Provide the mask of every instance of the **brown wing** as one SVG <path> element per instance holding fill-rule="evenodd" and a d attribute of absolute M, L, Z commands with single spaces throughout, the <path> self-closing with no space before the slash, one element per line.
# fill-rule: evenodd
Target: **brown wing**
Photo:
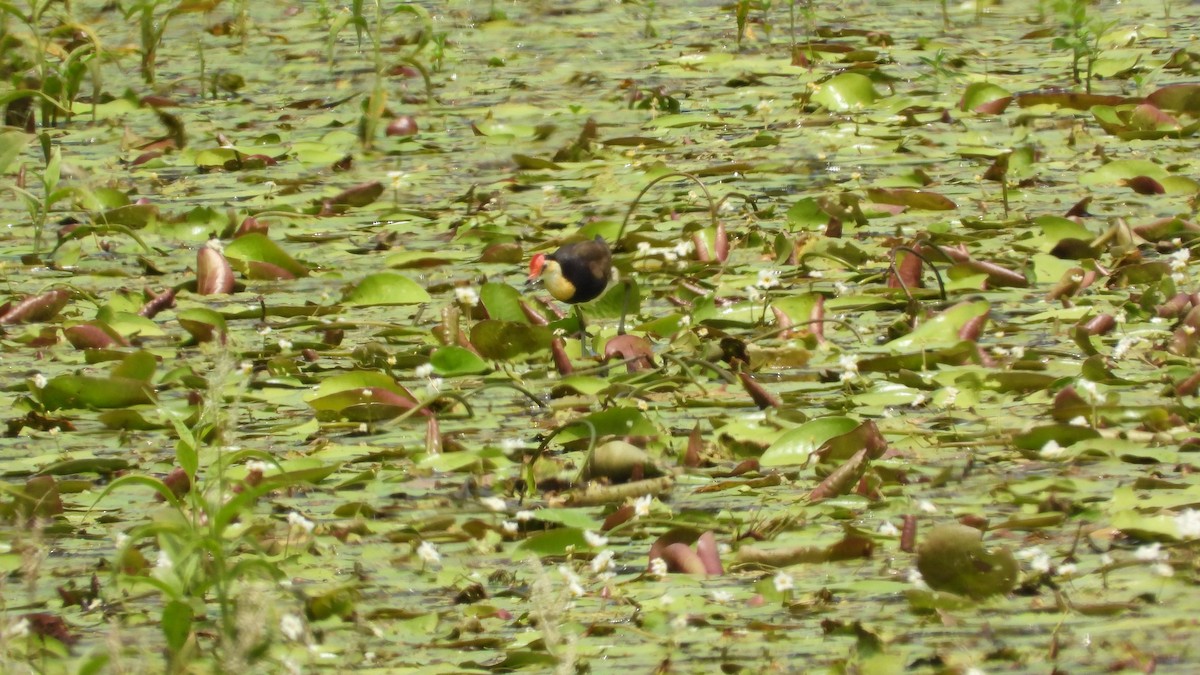
<path fill-rule="evenodd" d="M 612 273 L 612 257 L 610 248 L 603 239 L 598 236 L 593 241 L 584 243 L 589 245 L 589 248 L 595 252 L 592 256 L 589 264 L 593 275 L 597 278 L 603 279 L 605 286 L 611 281 Z"/>

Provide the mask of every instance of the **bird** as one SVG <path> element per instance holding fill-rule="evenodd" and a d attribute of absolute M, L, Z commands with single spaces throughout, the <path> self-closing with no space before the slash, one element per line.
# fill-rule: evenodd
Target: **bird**
<path fill-rule="evenodd" d="M 530 261 L 528 282 L 532 283 L 540 279 L 551 296 L 560 301 L 575 305 L 575 313 L 579 328 L 579 336 L 587 353 L 586 326 L 579 305 L 601 297 L 614 276 L 611 250 L 608 244 L 599 234 L 594 239 L 565 244 L 552 254 L 535 254 Z M 626 282 L 625 296 L 618 333 L 624 334 L 625 313 L 629 299 L 629 286 Z"/>
<path fill-rule="evenodd" d="M 552 254 L 537 254 L 532 257 L 529 267 L 529 281 L 541 279 L 546 290 L 557 300 L 571 304 L 586 303 L 601 296 L 613 277 L 612 254 L 610 247 L 601 236 L 597 235 L 594 239 L 565 244 Z"/>

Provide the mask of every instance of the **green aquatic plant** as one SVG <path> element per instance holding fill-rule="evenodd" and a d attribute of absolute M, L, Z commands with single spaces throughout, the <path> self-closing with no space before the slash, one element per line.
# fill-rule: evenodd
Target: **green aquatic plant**
<path fill-rule="evenodd" d="M 51 147 L 45 164 L 41 172 L 34 174 L 41 184 L 41 194 L 39 195 L 19 185 L 9 185 L 8 189 L 22 200 L 29 215 L 34 234 L 32 251 L 35 256 L 41 253 L 45 227 L 56 204 L 73 197 L 76 193 L 74 187 L 61 185 L 61 150 L 57 147 Z M 43 137 L 44 146 L 49 142 Z"/>
<path fill-rule="evenodd" d="M 111 494 L 148 486 L 164 504 L 153 518 L 118 535 L 118 546 L 112 567 L 115 583 L 131 588 L 150 587 L 163 597 L 161 624 L 168 650 L 169 670 L 181 672 L 197 651 L 196 633 L 204 627 L 208 602 L 215 602 L 215 627 L 224 660 L 252 658 L 262 652 L 263 644 L 247 645 L 239 615 L 251 605 L 248 594 L 261 594 L 260 580 L 275 582 L 284 577 L 283 565 L 296 542 L 309 539 L 313 523 L 293 516 L 287 521 L 283 547 L 276 544 L 276 523 L 253 516 L 256 502 L 271 491 L 289 485 L 296 477 L 289 477 L 270 454 L 259 449 L 237 448 L 237 422 L 253 377 L 250 369 L 236 362 L 228 345 L 216 348 L 204 395 L 197 409 L 181 411 L 162 406 L 159 413 L 174 432 L 176 470 L 163 479 L 135 473 L 116 479 L 100 493 L 93 508 L 112 508 Z M 143 548 L 155 551 L 153 565 L 143 553 Z M 269 640 L 269 634 L 261 634 L 260 641 Z"/>
<path fill-rule="evenodd" d="M 1052 44 L 1055 49 L 1069 51 L 1072 57 L 1071 76 L 1073 82 L 1085 84 L 1085 92 L 1091 93 L 1095 65 L 1101 54 L 1100 40 L 1105 33 L 1114 26 L 1116 22 L 1105 22 L 1091 14 L 1088 0 L 1057 0 L 1053 6 L 1065 33 L 1054 38 Z"/>

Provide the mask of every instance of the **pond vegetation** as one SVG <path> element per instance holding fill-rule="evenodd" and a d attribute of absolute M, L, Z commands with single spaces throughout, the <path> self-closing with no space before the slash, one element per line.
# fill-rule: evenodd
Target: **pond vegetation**
<path fill-rule="evenodd" d="M 618 672 L 1184 672 L 1195 667 L 1200 541 L 1199 414 L 1200 288 L 1197 283 L 1198 5 L 1180 2 L 1055 0 L 978 3 L 589 0 L 434 3 L 0 0 L 0 137 L 5 435 L 0 443 L 0 669 L 4 672 Z M 528 281 L 531 259 L 599 236 L 612 253 L 607 292 L 573 310 Z"/>

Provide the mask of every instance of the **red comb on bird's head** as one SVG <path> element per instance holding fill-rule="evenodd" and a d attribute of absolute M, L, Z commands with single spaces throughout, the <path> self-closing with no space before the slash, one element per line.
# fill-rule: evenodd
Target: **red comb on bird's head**
<path fill-rule="evenodd" d="M 545 265 L 546 255 L 542 253 L 538 253 L 531 258 L 529 266 L 529 279 L 535 279 L 540 275 Z"/>

